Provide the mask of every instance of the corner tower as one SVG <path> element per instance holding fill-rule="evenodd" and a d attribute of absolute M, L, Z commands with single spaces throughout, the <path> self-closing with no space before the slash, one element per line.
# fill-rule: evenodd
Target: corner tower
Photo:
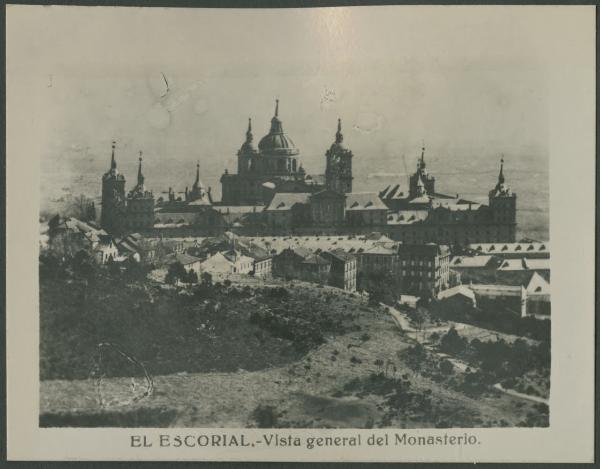
<path fill-rule="evenodd" d="M 139 162 L 137 180 L 137 184 L 129 193 L 127 197 L 125 228 L 129 231 L 149 230 L 153 227 L 154 221 L 154 197 L 151 191 L 146 190 L 145 183 L 145 179 L 142 170 L 142 150 L 139 153 Z"/>
<path fill-rule="evenodd" d="M 435 177 L 429 174 L 426 168 L 426 163 L 424 157 L 425 147 L 423 144 L 421 156 L 417 163 L 417 171 L 410 177 L 409 186 L 409 196 L 411 199 L 419 196 L 421 189 L 418 185 L 422 184 L 427 194 L 434 195 L 435 191 Z"/>
<path fill-rule="evenodd" d="M 118 233 L 122 231 L 126 205 L 125 196 L 125 177 L 118 172 L 115 154 L 116 142 L 112 141 L 112 152 L 110 169 L 102 176 L 102 197 L 101 220 L 101 225 L 108 233 Z"/>
<path fill-rule="evenodd" d="M 237 153 L 238 159 L 238 174 L 251 173 L 259 171 L 258 164 L 258 152 L 253 142 L 252 124 L 251 117 L 248 120 L 248 126 L 246 134 L 246 139 Z"/>
<path fill-rule="evenodd" d="M 326 152 L 326 167 L 325 176 L 327 189 L 341 193 L 352 193 L 352 183 L 353 179 L 352 172 L 352 161 L 353 155 L 351 151 L 344 146 L 343 141 L 343 136 L 341 126 L 341 119 L 338 119 L 338 124 L 335 141 Z"/>
<path fill-rule="evenodd" d="M 494 224 L 507 226 L 507 236 L 501 236 L 503 241 L 510 242 L 514 242 L 516 237 L 516 194 L 512 192 L 505 180 L 503 169 L 504 159 L 501 157 L 501 162 L 497 185 L 489 193 L 489 204 L 492 220 Z"/>

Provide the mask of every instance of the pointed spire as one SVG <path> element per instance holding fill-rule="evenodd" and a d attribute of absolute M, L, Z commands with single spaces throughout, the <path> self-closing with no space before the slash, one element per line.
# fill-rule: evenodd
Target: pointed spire
<path fill-rule="evenodd" d="M 504 159 L 502 154 L 501 158 L 501 162 L 499 174 L 498 179 L 498 184 L 504 184 L 505 180 L 503 173 L 503 167 Z"/>
<path fill-rule="evenodd" d="M 113 140 L 112 145 L 111 167 L 112 170 L 115 170 L 117 166 L 116 164 L 115 155 L 116 141 Z"/>
<path fill-rule="evenodd" d="M 196 167 L 197 166 L 196 174 L 196 178 L 193 187 L 196 188 L 198 187 L 200 179 L 199 178 L 199 169 L 200 165 L 198 160 Z"/>
<path fill-rule="evenodd" d="M 246 140 L 248 143 L 252 142 L 253 138 L 252 129 L 251 118 L 248 118 L 248 128 L 246 134 Z"/>
<path fill-rule="evenodd" d="M 336 135 L 336 143 L 340 144 L 341 143 L 343 142 L 343 135 L 341 129 L 341 120 L 342 119 L 338 118 L 338 125 Z"/>
<path fill-rule="evenodd" d="M 283 133 L 282 123 L 280 119 L 278 118 L 279 110 L 279 100 L 280 99 L 276 98 L 276 104 L 274 117 L 271 120 L 271 125 L 270 132 L 268 133 L 275 134 L 275 133 L 279 134 Z"/>
<path fill-rule="evenodd" d="M 421 157 L 419 163 L 419 167 L 423 170 L 426 166 L 424 158 L 425 148 L 424 139 L 422 145 L 422 150 Z"/>
<path fill-rule="evenodd" d="M 138 186 L 143 186 L 144 182 L 144 177 L 142 173 L 142 151 L 139 151 L 139 159 L 138 176 L 137 178 L 138 182 Z"/>

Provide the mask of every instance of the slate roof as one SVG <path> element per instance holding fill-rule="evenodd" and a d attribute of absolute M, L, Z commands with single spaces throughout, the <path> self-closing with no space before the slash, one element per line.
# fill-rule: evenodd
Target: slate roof
<path fill-rule="evenodd" d="M 325 259 L 321 256 L 317 254 L 312 254 L 311 252 L 302 262 L 302 264 L 314 264 L 325 265 L 330 264 L 330 261 Z"/>
<path fill-rule="evenodd" d="M 167 257 L 167 263 L 180 262 L 183 266 L 188 265 L 197 262 L 201 262 L 201 259 L 191 255 L 183 253 L 177 253 L 171 254 Z"/>
<path fill-rule="evenodd" d="M 400 225 L 405 224 L 411 224 L 423 221 L 429 216 L 429 210 L 400 210 L 400 211 L 393 213 L 388 214 L 387 220 L 388 224 Z"/>
<path fill-rule="evenodd" d="M 550 253 L 550 244 L 547 242 L 530 242 L 526 243 L 479 243 L 469 244 L 467 248 L 481 252 L 498 254 L 529 253 Z"/>
<path fill-rule="evenodd" d="M 456 256 L 451 259 L 450 264 L 451 267 L 464 268 L 482 268 L 487 267 L 493 257 L 490 255 L 482 255 L 478 256 Z"/>
<path fill-rule="evenodd" d="M 388 210 L 388 208 L 379 197 L 377 193 L 369 192 L 354 192 L 346 194 L 346 211 L 372 210 Z"/>
<path fill-rule="evenodd" d="M 321 255 L 327 256 L 328 255 L 333 257 L 340 261 L 345 262 L 350 262 L 356 260 L 355 256 L 349 253 L 348 253 L 341 249 L 336 250 L 323 252 Z"/>
<path fill-rule="evenodd" d="M 289 210 L 295 205 L 299 203 L 302 204 L 307 204 L 312 193 L 276 193 L 271 201 L 265 211 L 284 211 Z"/>

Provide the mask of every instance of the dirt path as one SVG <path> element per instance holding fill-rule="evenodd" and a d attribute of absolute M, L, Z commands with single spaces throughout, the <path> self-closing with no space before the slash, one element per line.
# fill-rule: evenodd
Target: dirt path
<path fill-rule="evenodd" d="M 547 399 L 537 396 L 530 395 L 522 393 L 516 391 L 511 389 L 507 389 L 502 386 L 501 383 L 496 383 L 493 387 L 498 390 L 509 395 L 523 399 L 535 402 L 544 404 L 549 405 L 549 399 Z"/>

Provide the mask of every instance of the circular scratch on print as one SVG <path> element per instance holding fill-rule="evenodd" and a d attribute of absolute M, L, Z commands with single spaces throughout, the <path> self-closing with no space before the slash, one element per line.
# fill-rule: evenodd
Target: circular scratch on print
<path fill-rule="evenodd" d="M 354 124 L 353 128 L 358 131 L 362 133 L 369 133 L 380 130 L 383 126 L 384 122 L 384 118 L 380 115 L 375 113 L 369 112 L 361 112 L 357 117 Z"/>

